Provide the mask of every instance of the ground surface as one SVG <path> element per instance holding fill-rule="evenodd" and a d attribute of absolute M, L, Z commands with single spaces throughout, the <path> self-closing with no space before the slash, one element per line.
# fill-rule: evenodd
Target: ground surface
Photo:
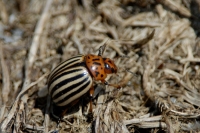
<path fill-rule="evenodd" d="M 156 132 L 187 132 L 191 131 L 196 132 L 200 131 L 200 31 L 200 2 L 197 0 L 165 0 L 161 1 L 157 0 L 71 0 L 48 0 L 44 1 L 38 0 L 0 0 L 0 7 L 0 107 L 0 122 L 1 132 L 51 132 L 55 131 L 64 132 L 92 132 L 101 133 Z M 105 44 L 107 45 L 103 56 L 113 59 L 118 67 L 118 73 L 108 76 L 106 80 L 112 83 L 118 83 L 123 87 L 119 90 L 113 87 L 109 87 L 95 82 L 95 90 L 98 92 L 93 101 L 93 113 L 94 117 L 92 122 L 87 122 L 87 114 L 88 100 L 87 95 L 75 106 L 69 110 L 64 119 L 57 127 L 57 121 L 48 116 L 49 110 L 45 107 L 50 103 L 47 100 L 47 89 L 46 85 L 48 73 L 59 63 L 77 54 L 97 54 L 99 47 Z"/>

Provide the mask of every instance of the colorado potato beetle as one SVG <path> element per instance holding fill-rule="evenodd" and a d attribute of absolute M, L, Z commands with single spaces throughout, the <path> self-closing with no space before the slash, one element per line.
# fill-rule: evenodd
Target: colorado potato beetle
<path fill-rule="evenodd" d="M 101 56 L 102 52 L 100 49 L 98 55 L 89 54 L 87 55 L 78 55 L 71 58 L 65 61 L 60 64 L 55 68 L 53 70 L 50 74 L 48 80 L 48 87 L 49 93 L 51 100 L 55 105 L 59 107 L 63 107 L 72 106 L 76 103 L 78 102 L 79 98 L 88 92 L 89 92 L 91 98 L 89 111 L 92 112 L 92 101 L 94 90 L 93 81 L 95 80 L 100 81 L 106 85 L 113 86 L 117 88 L 120 88 L 120 86 L 116 84 L 109 84 L 105 79 L 107 76 L 107 74 L 117 73 L 117 68 L 115 64 L 112 60 L 108 58 L 104 58 Z M 65 109 L 62 113 L 62 115 L 64 115 L 66 111 Z"/>

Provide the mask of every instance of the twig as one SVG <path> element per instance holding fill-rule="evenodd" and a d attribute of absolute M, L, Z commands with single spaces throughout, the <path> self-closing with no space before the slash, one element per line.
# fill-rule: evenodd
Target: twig
<path fill-rule="evenodd" d="M 137 118 L 129 120 L 125 120 L 122 122 L 126 125 L 128 125 L 132 124 L 136 125 L 141 128 L 159 128 L 157 127 L 163 128 L 167 128 L 167 125 L 163 122 L 161 122 L 162 118 L 161 114 L 160 116 L 156 116 L 147 118 Z"/>
<path fill-rule="evenodd" d="M 48 21 L 50 14 L 49 15 L 49 10 L 51 6 L 52 0 L 47 0 L 45 7 L 41 16 L 36 26 L 36 28 L 34 34 L 34 35 L 30 49 L 29 56 L 28 54 L 28 58 L 25 74 L 25 79 L 22 90 L 24 89 L 26 85 L 30 83 L 30 76 L 29 78 L 31 70 L 31 69 L 35 60 L 38 49 L 40 37 L 47 21 Z"/>
<path fill-rule="evenodd" d="M 24 125 L 24 128 L 28 130 L 40 132 L 44 131 L 44 127 L 42 125 L 42 127 L 30 125 L 25 124 L 27 125 Z"/>
<path fill-rule="evenodd" d="M 48 96 L 47 99 L 47 104 L 45 112 L 45 116 L 44 125 L 44 129 L 45 133 L 48 132 L 49 118 L 50 120 L 49 115 L 50 110 L 49 112 L 50 106 L 50 96 Z"/>
<path fill-rule="evenodd" d="M 131 22 L 132 23 L 125 25 L 128 26 L 138 26 L 151 27 L 162 27 L 164 24 L 157 22 L 153 22 L 149 23 L 148 21 L 135 21 Z"/>
<path fill-rule="evenodd" d="M 137 126 L 140 128 L 165 128 L 166 130 L 167 126 L 166 123 L 162 122 L 142 122 L 144 123 L 139 123 Z"/>
<path fill-rule="evenodd" d="M 189 10 L 183 6 L 182 7 L 179 3 L 178 5 L 178 2 L 171 0 L 165 0 L 161 2 L 163 3 L 163 4 L 171 9 L 171 10 L 176 11 L 183 15 L 187 17 L 191 17 L 191 14 Z"/>
<path fill-rule="evenodd" d="M 162 116 L 160 115 L 158 116 L 157 116 L 146 118 L 136 118 L 129 120 L 125 120 L 122 122 L 126 125 L 133 124 L 135 124 L 143 122 L 155 121 L 159 121 L 162 120 Z"/>
<path fill-rule="evenodd" d="M 83 54 L 83 47 L 79 39 L 78 39 L 76 34 L 74 34 L 72 38 L 72 39 L 76 45 L 78 49 L 79 53 L 79 54 Z"/>
<path fill-rule="evenodd" d="M 29 66 L 32 66 L 34 61 L 35 61 L 36 54 L 38 49 L 39 43 L 40 45 L 39 40 L 41 35 L 46 23 L 48 20 L 50 16 L 49 11 L 49 10 L 51 6 L 52 0 L 47 0 L 47 2 L 42 14 L 40 19 L 37 24 L 36 29 L 34 34 L 35 34 L 32 42 L 29 54 L 28 63 L 29 61 Z"/>
<path fill-rule="evenodd" d="M 4 116 L 5 111 L 7 102 L 8 100 L 8 95 L 10 91 L 10 76 L 9 71 L 4 59 L 4 55 L 3 50 L 4 52 L 3 47 L 1 42 L 0 44 L 0 57 L 1 63 L 0 61 L 2 68 L 3 81 L 2 94 L 2 99 L 3 107 L 1 108 L 0 121 L 1 122 Z"/>
<path fill-rule="evenodd" d="M 7 24 L 9 19 L 7 9 L 6 11 L 6 7 L 3 0 L 0 0 L 0 12 L 1 20 L 6 24 Z"/>
<path fill-rule="evenodd" d="M 173 125 L 170 119 L 171 118 L 165 117 L 164 117 L 167 130 L 169 133 L 174 133 Z"/>

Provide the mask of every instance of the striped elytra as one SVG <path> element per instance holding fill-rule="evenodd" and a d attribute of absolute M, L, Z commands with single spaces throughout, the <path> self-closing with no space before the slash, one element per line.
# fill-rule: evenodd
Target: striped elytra
<path fill-rule="evenodd" d="M 86 55 L 78 55 L 71 58 L 58 65 L 57 67 L 53 69 L 48 78 L 48 86 L 49 94 L 51 98 L 51 101 L 57 106 L 62 107 L 66 107 L 66 106 L 71 104 L 75 101 L 76 101 L 82 96 L 88 92 L 89 92 L 91 97 L 93 97 L 94 89 L 93 84 L 93 80 L 97 80 L 100 81 L 106 85 L 115 86 L 113 87 L 120 88 L 120 86 L 115 84 L 109 84 L 105 79 L 107 76 L 107 74 L 115 73 L 117 72 L 117 68 L 113 61 L 112 60 L 108 58 L 104 58 L 103 59 L 101 55 L 95 55 L 90 54 Z M 90 112 L 92 112 L 92 103 L 90 99 Z"/>
<path fill-rule="evenodd" d="M 92 78 L 89 73 L 86 67 L 85 66 L 84 59 L 84 55 L 80 55 L 73 57 L 58 65 L 51 73 L 49 77 L 48 82 L 49 93 L 54 104 L 58 106 L 65 106 L 77 99 L 83 95 L 91 88 L 92 82 Z"/>

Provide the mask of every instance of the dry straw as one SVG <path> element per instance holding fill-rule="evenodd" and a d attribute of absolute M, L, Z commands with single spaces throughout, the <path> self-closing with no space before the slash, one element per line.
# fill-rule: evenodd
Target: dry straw
<path fill-rule="evenodd" d="M 158 1 L 150 0 L 142 0 L 138 1 L 132 0 L 96 0 L 68 1 L 62 0 L 58 1 L 46 0 L 46 2 L 38 0 L 30 1 L 24 1 L 22 2 L 14 1 L 19 5 L 18 8 L 8 1 L 0 1 L 0 13 L 0 36 L 1 40 L 0 45 L 0 126 L 1 132 L 50 132 L 54 131 L 65 132 L 97 132 L 114 133 L 143 132 L 155 132 L 163 130 L 167 132 L 196 132 L 200 131 L 200 125 L 199 121 L 200 113 L 200 69 L 199 65 L 200 61 L 200 57 L 199 20 L 200 4 L 197 0 L 190 1 L 180 0 L 175 1 L 169 0 Z M 97 55 L 99 47 L 106 43 L 107 46 L 102 57 L 108 57 L 114 60 L 118 67 L 118 73 L 108 77 L 107 80 L 112 83 L 118 83 L 123 86 L 119 91 L 115 88 L 105 86 L 96 82 L 93 113 L 94 117 L 93 122 L 88 122 L 87 117 L 88 109 L 87 98 L 82 98 L 81 102 L 70 110 L 59 124 L 49 115 L 48 107 L 50 102 L 47 98 L 47 91 L 46 82 L 48 73 L 60 62 L 80 53 L 85 54 L 92 53 Z M 11 9 L 15 9 L 14 13 Z"/>

